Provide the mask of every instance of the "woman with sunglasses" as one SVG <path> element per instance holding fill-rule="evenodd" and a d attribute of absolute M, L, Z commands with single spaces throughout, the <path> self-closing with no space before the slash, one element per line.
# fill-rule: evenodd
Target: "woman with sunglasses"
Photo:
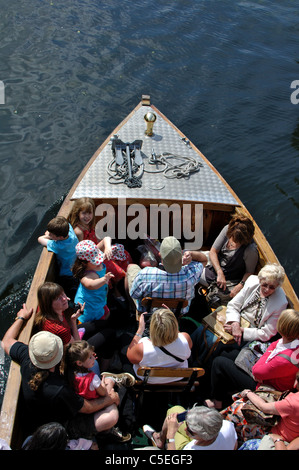
<path fill-rule="evenodd" d="M 259 272 L 257 276 L 253 275 L 249 277 L 245 284 L 243 289 L 228 303 L 226 313 L 226 323 L 223 328 L 232 335 L 239 347 L 242 341 L 245 342 L 257 340 L 265 342 L 271 339 L 277 332 L 276 325 L 280 314 L 287 306 L 288 302 L 282 287 L 285 276 L 285 272 L 282 266 L 275 263 L 265 265 Z M 240 324 L 242 316 L 251 325 L 246 328 L 242 328 Z"/>
<path fill-rule="evenodd" d="M 226 323 L 224 327 L 226 331 L 233 335 L 235 343 L 223 345 L 221 342 L 214 355 L 210 371 L 211 381 L 211 391 L 213 398 L 205 401 L 206 406 L 221 409 L 223 404 L 221 397 L 225 400 L 226 390 L 236 390 L 236 383 L 241 382 L 245 380 L 246 374 L 235 365 L 235 361 L 240 351 L 247 343 L 255 341 L 266 343 L 277 334 L 277 323 L 281 313 L 287 306 L 288 302 L 284 292 L 281 286 L 284 280 L 285 274 L 284 270 L 280 265 L 274 264 L 267 264 L 259 272 L 257 276 L 250 276 L 246 282 L 244 287 L 228 304 L 226 312 Z M 248 321 L 248 327 L 241 327 L 241 318 Z M 251 377 L 247 376 L 246 388 L 251 388 L 248 380 L 252 382 Z M 224 384 L 230 384 L 231 388 L 224 386 Z M 240 390 L 244 388 L 241 384 Z"/>

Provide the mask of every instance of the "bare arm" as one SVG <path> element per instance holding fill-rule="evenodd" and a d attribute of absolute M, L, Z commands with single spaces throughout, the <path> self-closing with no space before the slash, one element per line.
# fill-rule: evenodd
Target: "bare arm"
<path fill-rule="evenodd" d="M 111 237 L 106 236 L 97 244 L 98 248 L 105 254 L 105 259 L 109 260 L 110 259 L 111 259 L 112 254 Z"/>
<path fill-rule="evenodd" d="M 132 340 L 128 348 L 127 353 L 127 357 L 132 364 L 137 364 L 142 360 L 143 356 L 143 344 L 139 342 L 140 338 L 145 330 L 144 314 L 141 314 L 139 318 L 139 325 L 137 331 Z"/>
<path fill-rule="evenodd" d="M 92 290 L 96 290 L 100 288 L 106 284 L 109 284 L 110 279 L 114 277 L 114 276 L 111 272 L 107 272 L 103 277 L 99 278 L 96 273 L 89 273 L 82 278 L 81 282 L 85 288 Z"/>
<path fill-rule="evenodd" d="M 24 323 L 25 322 L 30 318 L 33 312 L 33 309 L 28 310 L 25 303 L 23 306 L 18 313 L 15 321 L 7 331 L 4 336 L 1 343 L 4 350 L 7 355 L 9 355 L 9 352 L 12 345 L 16 342 L 22 327 Z M 19 318 L 23 318 L 23 320 L 21 319 Z"/>
<path fill-rule="evenodd" d="M 204 267 L 207 263 L 208 259 L 206 255 L 200 251 L 185 251 L 183 254 L 183 265 L 189 264 L 192 261 L 196 261 L 202 263 L 202 264 Z"/>
<path fill-rule="evenodd" d="M 209 254 L 210 260 L 216 272 L 217 276 L 217 283 L 219 287 L 225 290 L 226 286 L 226 279 L 222 269 L 219 262 L 218 255 L 219 251 L 217 250 L 213 247 L 211 247 Z"/>
<path fill-rule="evenodd" d="M 84 402 L 82 407 L 79 411 L 80 413 L 87 414 L 91 414 L 101 410 L 113 404 L 119 405 L 120 402 L 118 394 L 113 390 L 111 390 L 111 392 L 107 395 L 103 397 L 95 398 L 97 399 L 88 400 L 84 399 Z"/>
<path fill-rule="evenodd" d="M 45 234 L 38 237 L 38 244 L 39 242 L 42 246 L 46 247 L 48 242 L 51 238 L 50 238 L 48 230 L 47 232 L 46 230 Z"/>
<path fill-rule="evenodd" d="M 253 404 L 262 411 L 267 414 L 270 414 L 279 415 L 279 413 L 276 408 L 275 406 L 275 402 L 269 403 L 265 402 L 265 400 L 250 390 L 244 390 L 241 394 L 241 396 L 247 397 L 251 402 Z"/>
<path fill-rule="evenodd" d="M 80 340 L 80 338 L 78 330 L 78 325 L 77 320 L 80 315 L 82 315 L 82 314 L 84 310 L 85 302 L 82 306 L 79 302 L 80 308 L 74 313 L 73 313 L 71 317 L 69 322 L 71 330 L 72 336 L 72 340 L 76 340 L 74 341 Z"/>

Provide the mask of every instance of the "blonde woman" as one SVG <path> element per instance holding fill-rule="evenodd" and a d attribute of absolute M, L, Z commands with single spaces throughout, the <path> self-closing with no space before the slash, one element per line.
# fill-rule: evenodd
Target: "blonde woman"
<path fill-rule="evenodd" d="M 191 353 L 192 342 L 188 333 L 179 332 L 178 322 L 173 312 L 167 308 L 160 308 L 153 312 L 150 320 L 149 337 L 143 337 L 145 326 L 144 314 L 141 314 L 137 331 L 130 344 L 127 351 L 127 357 L 132 364 L 136 376 L 138 377 L 137 372 L 138 368 L 142 366 L 159 367 L 173 367 L 184 368 L 188 367 L 188 359 Z M 178 378 L 150 378 L 148 382 L 166 383 L 180 379 Z"/>
<path fill-rule="evenodd" d="M 283 267 L 275 263 L 265 265 L 259 272 L 257 276 L 253 275 L 248 278 L 243 289 L 227 304 L 225 330 L 232 334 L 239 347 L 242 341 L 251 341 L 258 340 L 264 342 L 269 341 L 277 332 L 277 321 L 282 311 L 287 307 L 288 303 L 286 296 L 281 286 L 282 286 L 285 276 L 285 272 Z M 241 316 L 249 322 L 250 326 L 244 329 L 240 326 Z"/>

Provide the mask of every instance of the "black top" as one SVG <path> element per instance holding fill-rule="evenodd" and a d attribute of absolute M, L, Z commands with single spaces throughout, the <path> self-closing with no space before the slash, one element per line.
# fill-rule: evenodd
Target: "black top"
<path fill-rule="evenodd" d="M 28 431 L 35 431 L 38 426 L 55 421 L 60 423 L 65 426 L 67 421 L 76 415 L 83 406 L 84 399 L 75 393 L 66 382 L 64 378 L 58 371 L 50 372 L 48 377 L 36 392 L 31 390 L 29 386 L 29 382 L 31 378 L 37 370 L 35 366 L 31 362 L 28 351 L 28 346 L 21 342 L 15 342 L 10 350 L 11 359 L 20 364 L 22 377 L 21 392 L 21 397 L 24 407 L 24 412 L 22 409 L 22 421 L 29 427 Z"/>

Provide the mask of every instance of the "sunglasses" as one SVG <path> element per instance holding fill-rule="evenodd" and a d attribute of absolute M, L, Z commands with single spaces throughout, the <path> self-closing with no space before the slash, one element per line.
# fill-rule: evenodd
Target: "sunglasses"
<path fill-rule="evenodd" d="M 262 286 L 260 287 L 271 289 L 269 290 L 274 290 L 278 287 L 273 285 L 272 285 L 264 283 L 260 285 Z"/>

